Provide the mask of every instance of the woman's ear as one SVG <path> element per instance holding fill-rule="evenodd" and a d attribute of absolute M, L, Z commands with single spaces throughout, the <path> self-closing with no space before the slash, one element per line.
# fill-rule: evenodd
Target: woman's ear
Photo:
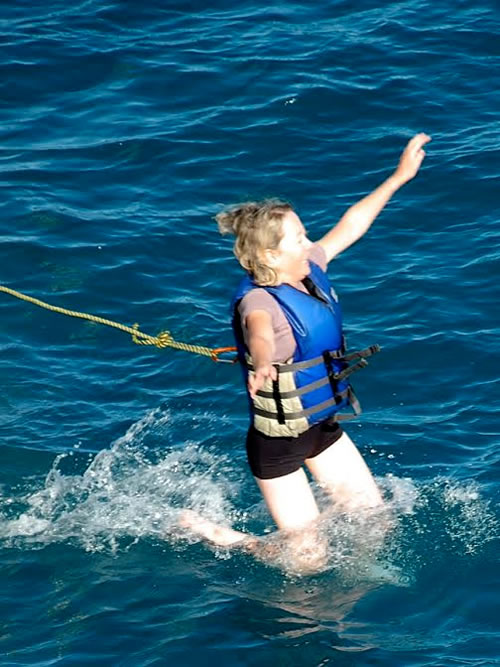
<path fill-rule="evenodd" d="M 265 249 L 264 252 L 265 263 L 269 266 L 275 266 L 277 262 L 277 257 L 275 251 L 270 249 Z"/>

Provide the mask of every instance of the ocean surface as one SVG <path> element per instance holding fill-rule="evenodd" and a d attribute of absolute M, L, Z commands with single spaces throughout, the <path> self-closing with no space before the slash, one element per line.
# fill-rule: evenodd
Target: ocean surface
<path fill-rule="evenodd" d="M 347 427 L 383 490 L 393 525 L 385 531 L 377 517 L 327 514 L 322 527 L 329 543 L 327 568 L 308 577 L 293 571 L 248 468 L 244 448 L 246 402 L 238 368 L 187 352 L 134 345 L 130 335 L 108 327 L 53 313 L 0 292 L 0 665 L 9 665 L 356 666 L 479 666 L 500 664 L 498 596 L 499 480 L 499 377 L 500 8 L 489 0 L 362 2 L 158 2 L 23 0 L 2 6 L 0 66 L 0 284 L 55 305 L 102 316 L 154 335 L 166 329 L 179 341 L 211 347 L 232 345 L 227 303 L 240 275 L 230 239 L 219 237 L 213 217 L 224 205 L 274 195 L 292 201 L 313 240 L 322 237 L 346 209 L 391 174 L 408 139 L 421 130 L 433 136 L 420 174 L 394 196 L 365 238 L 330 264 L 329 274 L 342 302 L 350 347 L 379 343 L 384 349 L 353 382 L 365 408 L 361 419 Z M 178 528 L 179 511 L 188 507 L 217 522 L 264 536 L 278 556 L 262 558 L 210 547 Z"/>

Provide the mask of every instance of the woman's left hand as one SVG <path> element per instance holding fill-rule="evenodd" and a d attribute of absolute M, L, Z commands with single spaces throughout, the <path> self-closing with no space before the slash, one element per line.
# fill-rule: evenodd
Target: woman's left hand
<path fill-rule="evenodd" d="M 399 164 L 394 174 L 394 176 L 401 186 L 410 180 L 415 177 L 425 156 L 424 145 L 431 141 L 431 137 L 424 133 L 419 133 L 412 138 L 408 143 L 400 158 Z"/>

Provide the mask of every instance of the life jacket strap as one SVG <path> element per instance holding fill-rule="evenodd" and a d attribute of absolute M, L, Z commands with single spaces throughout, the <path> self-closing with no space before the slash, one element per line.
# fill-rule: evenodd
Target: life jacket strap
<path fill-rule="evenodd" d="M 291 421 L 307 418 L 336 405 L 340 405 L 347 398 L 353 414 L 340 414 L 336 413 L 325 421 L 330 422 L 339 422 L 346 421 L 356 418 L 362 412 L 360 403 L 350 383 L 345 390 L 338 392 L 338 385 L 356 371 L 368 365 L 365 357 L 370 356 L 380 351 L 380 345 L 374 345 L 367 348 L 348 354 L 342 354 L 342 350 L 327 352 L 313 359 L 293 364 L 274 364 L 278 378 L 272 381 L 272 392 L 261 390 L 257 391 L 257 396 L 267 399 L 273 399 L 276 406 L 276 412 L 272 412 L 253 405 L 254 414 L 265 418 L 275 420 L 281 425 Z M 299 370 L 321 364 L 325 364 L 327 375 L 311 383 L 295 389 L 281 392 L 279 378 L 281 373 Z M 294 412 L 285 412 L 283 400 L 294 398 L 313 391 L 329 383 L 330 383 L 333 396 L 319 404 Z M 334 360 L 346 362 L 346 367 L 336 374 L 333 364 Z M 348 366 L 348 362 L 359 359 L 357 363 Z M 252 369 L 250 362 L 247 366 Z"/>
<path fill-rule="evenodd" d="M 329 383 L 329 377 L 325 377 L 318 380 L 308 384 L 296 389 L 287 391 L 280 391 L 280 395 L 282 399 L 294 398 L 315 390 Z M 274 391 L 270 392 L 262 390 L 256 392 L 257 396 L 269 399 L 274 398 Z"/>
<path fill-rule="evenodd" d="M 325 365 L 327 372 L 327 377 L 331 386 L 332 393 L 336 398 L 337 394 L 337 382 L 335 370 L 333 366 L 333 358 L 329 351 L 325 351 L 322 356 L 323 356 L 323 361 Z"/>
<path fill-rule="evenodd" d="M 368 362 L 362 357 L 359 362 L 350 366 L 347 366 L 344 370 L 339 373 L 333 375 L 334 380 L 338 382 L 344 380 L 356 371 L 361 369 L 367 366 Z"/>
<path fill-rule="evenodd" d="M 376 344 L 364 349 L 346 354 L 345 354 L 343 350 L 336 350 L 328 351 L 327 354 L 334 360 L 348 362 L 354 360 L 368 357 L 380 351 L 380 345 Z M 280 369 L 280 373 L 294 372 L 310 368 L 324 362 L 324 354 L 305 361 L 288 364 L 279 364 Z M 254 370 L 253 365 L 247 361 L 247 368 L 250 370 Z"/>
<path fill-rule="evenodd" d="M 282 401 L 282 395 L 280 394 L 279 383 L 279 378 L 280 368 L 278 364 L 274 365 L 275 371 L 277 376 L 275 380 L 272 380 L 272 386 L 273 390 L 271 395 L 275 402 L 276 406 L 276 417 L 279 424 L 285 424 L 285 415 L 283 406 Z"/>
<path fill-rule="evenodd" d="M 362 412 L 361 406 L 359 401 L 352 387 L 348 386 L 347 392 L 349 403 L 353 411 L 353 414 L 336 414 L 331 417 L 326 421 L 333 422 L 348 421 L 354 419 L 359 416 Z"/>
<path fill-rule="evenodd" d="M 285 422 L 290 420 L 294 420 L 309 416 L 322 411 L 342 401 L 343 399 L 348 398 L 349 390 L 347 389 L 342 392 L 339 392 L 336 396 L 310 408 L 296 412 L 284 413 Z M 277 413 L 264 410 L 256 406 L 253 407 L 254 413 L 260 416 L 277 420 Z"/>
<path fill-rule="evenodd" d="M 328 370 L 328 375 L 325 377 L 303 386 L 289 391 L 279 391 L 279 380 L 277 388 L 273 380 L 273 392 L 262 390 L 257 391 L 257 395 L 262 398 L 273 399 L 278 402 L 278 393 L 281 400 L 298 397 L 315 390 L 329 383 L 332 385 L 332 391 L 335 395 L 337 383 L 344 380 L 353 373 L 367 366 L 368 362 L 364 358 L 366 351 L 373 350 L 370 354 L 380 351 L 380 346 L 375 345 L 348 356 L 351 358 L 360 358 L 359 362 L 348 367 L 339 373 L 334 372 L 330 359 L 331 353 L 326 353 L 320 358 L 325 364 Z M 290 365 L 286 364 L 275 364 L 274 366 L 278 374 L 288 371 Z"/>
<path fill-rule="evenodd" d="M 357 418 L 362 412 L 361 405 L 351 385 L 347 389 L 336 394 L 334 398 L 328 400 L 318 405 L 305 410 L 289 413 L 284 413 L 282 403 L 281 406 L 283 422 L 279 419 L 278 414 L 264 410 L 254 406 L 254 411 L 257 415 L 271 419 L 277 419 L 280 424 L 284 424 L 288 420 L 294 420 L 309 416 L 341 402 L 348 397 L 349 404 L 353 411 L 353 414 L 334 414 L 325 421 L 332 423 L 335 422 L 347 421 Z M 324 382 L 328 382 L 327 377 Z"/>
<path fill-rule="evenodd" d="M 348 354 L 343 354 L 341 359 L 347 362 L 360 358 L 364 358 L 369 357 L 381 351 L 381 347 L 378 343 L 368 347 L 357 351 L 352 352 Z"/>

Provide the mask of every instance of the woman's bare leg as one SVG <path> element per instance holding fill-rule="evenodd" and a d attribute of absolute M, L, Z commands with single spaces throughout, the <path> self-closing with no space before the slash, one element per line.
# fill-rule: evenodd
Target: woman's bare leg
<path fill-rule="evenodd" d="M 339 440 L 317 456 L 306 460 L 306 464 L 314 477 L 318 482 L 339 506 L 347 510 L 364 509 L 383 506 L 383 502 L 380 492 L 370 471 L 356 447 L 348 435 L 344 433 Z"/>
<path fill-rule="evenodd" d="M 178 522 L 180 526 L 200 536 L 218 546 L 236 546 L 248 541 L 258 539 L 253 536 L 220 524 L 217 524 L 203 517 L 193 510 L 187 509 L 182 511 Z"/>
<path fill-rule="evenodd" d="M 277 543 L 267 543 L 259 538 L 210 521 L 192 510 L 183 510 L 179 520 L 180 526 L 218 546 L 241 548 L 267 560 L 281 559 L 284 554 L 282 546 L 285 546 L 290 567 L 300 573 L 310 573 L 322 568 L 326 561 L 326 542 L 318 533 L 317 522 L 319 511 L 304 471 L 301 469 L 288 475 L 270 480 L 256 480 L 271 514 L 283 536 L 281 549 Z"/>
<path fill-rule="evenodd" d="M 287 531 L 294 531 L 312 523 L 319 517 L 319 511 L 304 471 L 302 469 L 285 476 L 269 480 L 256 479 L 270 512 L 278 527 Z M 235 530 L 229 527 L 214 523 L 191 510 L 185 510 L 180 514 L 179 525 L 203 537 L 213 543 L 222 546 L 232 546 L 249 537 L 247 534 Z"/>
<path fill-rule="evenodd" d="M 327 545 L 325 539 L 319 534 L 317 522 L 320 513 L 304 470 L 302 468 L 292 473 L 274 479 L 264 480 L 255 478 L 262 493 L 267 506 L 279 530 L 283 532 L 292 568 L 298 572 L 308 573 L 320 570 L 325 566 L 327 557 Z"/>
<path fill-rule="evenodd" d="M 279 529 L 290 530 L 300 529 L 314 522 L 319 516 L 319 510 L 303 468 L 292 473 L 272 479 L 263 479 L 255 478 L 271 515 Z"/>

